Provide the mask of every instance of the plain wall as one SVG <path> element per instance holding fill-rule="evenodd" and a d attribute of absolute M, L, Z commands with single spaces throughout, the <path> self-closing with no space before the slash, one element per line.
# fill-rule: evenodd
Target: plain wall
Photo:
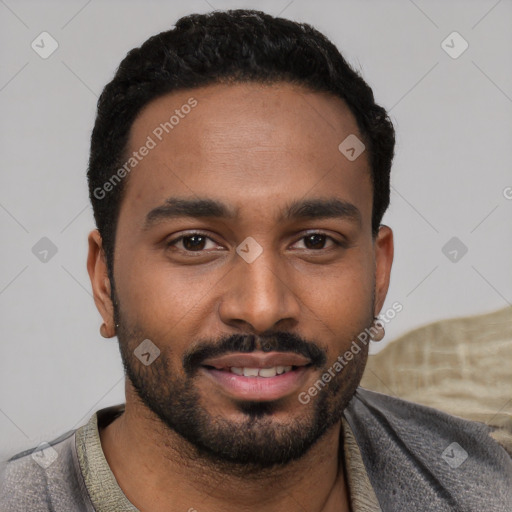
<path fill-rule="evenodd" d="M 2 356 L 0 362 L 0 455 L 9 454 L 50 439 L 83 423 L 97 409 L 124 401 L 123 374 L 116 339 L 106 340 L 99 336 L 100 317 L 93 303 L 86 267 L 87 235 L 94 225 L 86 184 L 86 166 L 97 97 L 127 52 L 154 34 L 171 28 L 181 15 L 237 7 L 256 8 L 312 24 L 326 34 L 373 88 L 377 101 L 389 110 L 397 132 L 397 149 L 392 174 L 391 205 L 383 221 L 394 229 L 396 249 L 389 294 L 383 312 L 398 300 L 404 308 L 388 325 L 386 337 L 379 348 L 408 330 L 439 319 L 483 313 L 503 308 L 512 301 L 511 253 L 512 175 L 512 1 L 304 1 L 128 1 L 8 1 L 0 4 L 0 23 L 2 66 L 0 73 L 1 143 L 0 225 L 2 232 L 0 279 L 0 304 L 2 319 Z M 48 31 L 60 46 L 48 59 L 42 59 L 30 46 L 42 31 Z M 443 51 L 442 41 L 457 30 L 470 45 L 456 60 Z M 44 264 L 32 252 L 33 246 L 45 236 L 57 247 L 57 253 Z M 455 236 L 467 247 L 467 253 L 454 263 L 443 252 L 444 245 Z M 458 50 L 462 41 L 451 38 L 448 44 Z"/>

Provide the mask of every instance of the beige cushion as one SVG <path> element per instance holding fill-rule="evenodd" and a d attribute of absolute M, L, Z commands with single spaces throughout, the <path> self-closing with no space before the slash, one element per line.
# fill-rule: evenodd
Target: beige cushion
<path fill-rule="evenodd" d="M 496 436 L 512 437 L 512 306 L 489 314 L 438 321 L 414 330 L 392 342 L 377 354 L 370 356 L 361 385 L 366 388 L 436 408 L 454 415 L 500 427 L 502 431 Z"/>

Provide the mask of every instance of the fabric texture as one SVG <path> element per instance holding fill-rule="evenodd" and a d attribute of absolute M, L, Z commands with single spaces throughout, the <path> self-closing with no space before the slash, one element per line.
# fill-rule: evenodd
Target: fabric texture
<path fill-rule="evenodd" d="M 5 471 L 0 488 L 0 512 L 54 512 L 67 511 L 94 512 L 93 508 L 87 505 L 87 495 L 84 491 L 83 482 L 74 452 L 75 442 L 75 432 L 70 432 L 49 443 L 50 447 L 39 450 L 32 449 L 19 454 L 10 460 Z"/>
<path fill-rule="evenodd" d="M 491 428 L 485 425 L 453 417 L 436 410 L 359 388 L 347 408 L 342 423 L 343 460 L 347 476 L 352 512 L 424 511 L 477 512 L 485 511 L 508 512 L 512 511 L 512 460 L 505 450 L 489 436 Z M 138 510 L 124 495 L 108 465 L 101 447 L 98 425 L 106 425 L 125 410 L 123 404 L 97 411 L 85 425 L 58 438 L 38 452 L 28 450 L 9 460 L 0 492 L 0 512 L 6 512 L 114 512 L 130 512 Z"/>
<path fill-rule="evenodd" d="M 499 427 L 499 432 L 505 437 L 512 432 L 512 373 L 510 363 L 512 359 L 512 306 L 485 314 L 445 319 L 431 323 L 408 332 L 390 343 L 379 352 L 369 357 L 361 384 L 363 388 L 411 401 L 441 410 L 453 415 Z"/>
<path fill-rule="evenodd" d="M 106 426 L 118 416 L 124 412 L 124 403 L 99 411 L 92 416 L 88 423 L 77 430 L 75 443 L 76 452 L 80 467 L 81 475 L 91 503 L 94 510 L 104 512 L 132 512 L 138 510 L 127 498 L 119 486 L 107 462 L 101 446 L 99 431 L 99 425 Z"/>
<path fill-rule="evenodd" d="M 370 480 L 383 512 L 414 510 L 418 512 L 476 512 L 481 511 L 512 512 L 512 459 L 505 449 L 490 436 L 494 429 L 485 424 L 462 419 L 431 408 L 359 388 L 345 411 L 345 416 L 357 441 Z"/>

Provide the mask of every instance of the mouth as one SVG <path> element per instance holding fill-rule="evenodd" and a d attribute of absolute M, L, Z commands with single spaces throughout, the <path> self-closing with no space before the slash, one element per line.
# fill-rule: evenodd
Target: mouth
<path fill-rule="evenodd" d="M 303 356 L 291 353 L 262 353 L 254 352 L 250 354 L 229 354 L 216 358 L 209 359 L 204 362 L 201 369 L 202 373 L 212 381 L 220 391 L 232 398 L 240 400 L 263 401 L 277 400 L 298 391 L 303 386 L 312 367 L 311 361 Z"/>
<path fill-rule="evenodd" d="M 297 369 L 297 366 L 274 366 L 265 368 L 249 367 L 237 367 L 223 368 L 218 371 L 225 371 L 233 373 L 240 376 L 249 377 L 256 377 L 269 378 L 289 372 Z M 205 366 L 210 369 L 215 369 L 217 368 Z"/>

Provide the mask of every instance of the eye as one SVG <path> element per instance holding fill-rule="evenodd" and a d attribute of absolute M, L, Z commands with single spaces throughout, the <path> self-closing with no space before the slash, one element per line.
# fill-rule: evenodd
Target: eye
<path fill-rule="evenodd" d="M 203 252 L 206 248 L 208 241 L 213 242 L 215 248 L 217 245 L 212 239 L 205 234 L 200 232 L 195 232 L 191 233 L 188 233 L 168 242 L 166 247 L 174 247 L 182 251 L 187 252 Z"/>
<path fill-rule="evenodd" d="M 169 241 L 166 245 L 186 253 L 194 253 L 210 252 L 219 246 L 215 241 L 204 233 L 200 232 L 191 232 Z M 339 241 L 324 233 L 320 232 L 312 232 L 301 238 L 297 242 L 304 241 L 304 249 L 315 251 L 326 250 L 338 246 L 344 246 L 343 242 Z M 325 245 L 329 240 L 331 245 L 326 248 Z M 214 245 L 208 247 L 208 242 Z"/>
<path fill-rule="evenodd" d="M 320 250 L 325 249 L 325 244 L 327 240 L 331 240 L 331 247 L 339 246 L 343 246 L 343 243 L 324 233 L 318 232 L 314 232 L 302 237 L 299 241 L 304 240 L 305 249 L 310 250 Z"/>

